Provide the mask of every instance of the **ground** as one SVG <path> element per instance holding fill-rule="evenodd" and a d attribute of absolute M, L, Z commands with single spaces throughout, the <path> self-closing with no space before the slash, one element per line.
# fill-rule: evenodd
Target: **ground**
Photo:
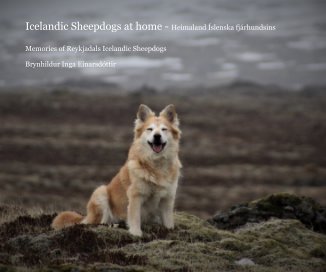
<path fill-rule="evenodd" d="M 175 214 L 176 226 L 174 230 L 168 230 L 158 225 L 144 225 L 144 237 L 138 238 L 130 235 L 122 223 L 118 226 L 98 225 L 93 226 L 77 225 L 63 230 L 55 231 L 50 228 L 50 224 L 55 214 L 46 214 L 32 215 L 18 207 L 8 207 L 1 208 L 2 222 L 0 226 L 0 271 L 28 270 L 57 271 L 208 271 L 302 271 L 325 271 L 326 263 L 326 236 L 309 228 L 296 219 L 286 219 L 272 218 L 255 223 L 247 223 L 233 230 L 222 230 L 191 214 L 179 212 Z M 13 214 L 22 214 L 14 219 Z M 286 197 L 282 195 L 277 198 Z"/>

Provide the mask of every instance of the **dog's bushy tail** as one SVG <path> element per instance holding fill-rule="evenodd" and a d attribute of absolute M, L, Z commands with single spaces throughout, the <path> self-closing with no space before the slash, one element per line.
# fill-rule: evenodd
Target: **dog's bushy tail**
<path fill-rule="evenodd" d="M 58 230 L 81 223 L 81 222 L 84 218 L 83 216 L 75 212 L 71 211 L 66 211 L 58 214 L 54 219 L 51 226 L 56 230 Z"/>
<path fill-rule="evenodd" d="M 87 205 L 87 214 L 85 217 L 75 212 L 71 211 L 67 211 L 59 213 L 54 219 L 52 223 L 52 227 L 57 230 L 75 225 L 80 223 L 87 224 L 102 224 L 109 223 L 113 221 L 113 216 L 109 204 L 107 188 L 104 184 L 95 190 L 92 195 Z"/>

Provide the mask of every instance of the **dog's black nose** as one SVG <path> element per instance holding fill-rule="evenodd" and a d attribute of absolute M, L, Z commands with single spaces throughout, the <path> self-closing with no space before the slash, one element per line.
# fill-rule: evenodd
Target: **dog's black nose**
<path fill-rule="evenodd" d="M 161 139 L 161 135 L 159 134 L 154 134 L 154 140 L 155 142 L 159 142 Z"/>

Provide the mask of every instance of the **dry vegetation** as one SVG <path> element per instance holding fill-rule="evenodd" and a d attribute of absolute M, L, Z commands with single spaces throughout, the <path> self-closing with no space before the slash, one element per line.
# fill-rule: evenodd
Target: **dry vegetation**
<path fill-rule="evenodd" d="M 83 212 L 87 199 L 95 187 L 110 180 L 126 158 L 129 145 L 132 140 L 132 129 L 135 113 L 140 103 L 147 104 L 157 111 L 167 104 L 174 103 L 179 111 L 183 133 L 181 158 L 184 165 L 183 176 L 177 198 L 177 210 L 187 211 L 205 218 L 236 203 L 250 200 L 274 192 L 291 192 L 312 197 L 325 206 L 326 184 L 326 95 L 300 93 L 227 90 L 221 90 L 205 95 L 163 95 L 139 91 L 129 95 L 79 94 L 59 90 L 51 92 L 13 93 L 0 93 L 0 202 L 53 210 L 72 209 Z"/>
<path fill-rule="evenodd" d="M 111 228 L 105 225 L 78 225 L 59 231 L 55 231 L 50 228 L 50 224 L 55 214 L 44 214 L 37 216 L 31 216 L 27 213 L 12 221 L 0 225 L 0 271 L 7 271 L 136 271 L 192 272 L 199 271 L 238 271 L 267 272 L 282 271 L 305 272 L 323 272 L 326 264 L 326 236 L 308 229 L 299 221 L 286 219 L 272 219 L 266 222 L 248 224 L 233 231 L 219 230 L 201 219 L 189 214 L 183 213 L 175 213 L 176 225 L 174 230 L 170 231 L 158 225 L 145 225 L 144 230 L 144 237 L 138 238 L 130 235 L 123 225 L 116 228 Z M 4 212 L 13 214 L 12 206 L 1 209 L 0 214 Z"/>

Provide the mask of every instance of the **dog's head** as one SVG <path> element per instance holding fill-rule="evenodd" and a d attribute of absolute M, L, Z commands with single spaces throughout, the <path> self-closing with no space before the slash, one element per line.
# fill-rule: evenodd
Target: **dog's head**
<path fill-rule="evenodd" d="M 135 141 L 141 145 L 142 151 L 146 155 L 153 155 L 156 157 L 172 155 L 170 154 L 178 151 L 180 135 L 179 122 L 176 111 L 174 105 L 169 105 L 162 110 L 158 116 L 147 106 L 142 104 L 139 108 L 135 125 Z"/>

